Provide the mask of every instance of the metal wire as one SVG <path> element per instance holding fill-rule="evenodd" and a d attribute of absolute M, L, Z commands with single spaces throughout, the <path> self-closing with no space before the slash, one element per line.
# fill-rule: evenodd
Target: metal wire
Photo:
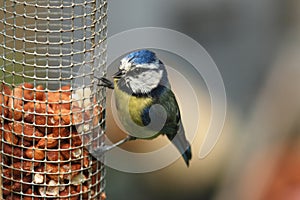
<path fill-rule="evenodd" d="M 105 169 L 103 163 L 92 157 L 88 150 L 102 144 L 105 130 L 105 92 L 103 88 L 99 88 L 94 78 L 105 74 L 106 60 L 107 14 L 107 0 L 5 0 L 0 3 L 0 135 L 1 149 L 0 162 L 2 199 L 27 199 L 97 200 L 104 199 L 105 175 Z"/>

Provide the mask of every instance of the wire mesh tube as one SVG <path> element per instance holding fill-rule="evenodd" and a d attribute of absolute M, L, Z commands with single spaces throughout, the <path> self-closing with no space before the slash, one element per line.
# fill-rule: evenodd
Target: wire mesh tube
<path fill-rule="evenodd" d="M 77 200 L 81 199 L 92 200 L 105 199 L 104 188 L 104 165 L 90 155 L 88 150 L 102 144 L 102 139 L 105 129 L 105 92 L 103 88 L 98 87 L 94 77 L 105 74 L 106 58 L 107 14 L 107 0 L 32 0 L 6 1 L 0 2 L 0 131 L 1 153 L 0 157 L 1 179 L 1 199 L 22 199 L 31 200 L 50 199 Z"/>

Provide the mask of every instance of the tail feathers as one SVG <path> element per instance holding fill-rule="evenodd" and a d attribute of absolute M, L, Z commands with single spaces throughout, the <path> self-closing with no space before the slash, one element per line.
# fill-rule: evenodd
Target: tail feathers
<path fill-rule="evenodd" d="M 189 162 L 191 159 L 192 157 L 191 148 L 190 145 L 182 155 L 182 157 L 183 157 L 185 162 L 187 166 L 189 166 Z"/>
<path fill-rule="evenodd" d="M 192 156 L 191 148 L 190 144 L 187 140 L 185 136 L 185 134 L 182 125 L 180 125 L 179 129 L 176 135 L 167 135 L 169 139 L 172 142 L 182 155 L 183 158 L 187 166 L 189 166 L 189 161 L 191 160 Z"/>

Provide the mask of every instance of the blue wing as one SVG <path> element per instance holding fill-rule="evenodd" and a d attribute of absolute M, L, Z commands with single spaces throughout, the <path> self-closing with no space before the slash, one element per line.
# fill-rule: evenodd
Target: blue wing
<path fill-rule="evenodd" d="M 170 89 L 160 85 L 160 94 L 152 96 L 153 100 L 153 104 L 158 104 L 163 107 L 154 107 L 149 106 L 144 109 L 142 113 L 142 119 L 144 126 L 148 125 L 151 121 L 149 113 L 151 108 L 152 116 L 154 116 L 156 120 L 165 120 L 162 108 L 164 109 L 167 114 L 167 118 L 165 123 L 163 127 L 160 132 L 160 134 L 165 134 L 168 138 L 175 146 L 182 155 L 187 165 L 189 165 L 189 161 L 190 161 L 192 157 L 191 148 L 190 144 L 186 138 L 184 128 L 181 120 L 179 107 L 176 100 L 175 96 Z"/>

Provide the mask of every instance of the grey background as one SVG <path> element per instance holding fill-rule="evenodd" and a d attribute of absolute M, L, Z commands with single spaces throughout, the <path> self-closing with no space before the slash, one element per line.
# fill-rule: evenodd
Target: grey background
<path fill-rule="evenodd" d="M 280 48 L 284 43 L 286 35 L 298 21 L 294 14 L 297 10 L 294 6 L 295 1 L 291 0 L 206 0 L 154 0 L 150 1 L 142 0 L 113 0 L 109 2 L 108 28 L 109 36 L 129 29 L 152 26 L 173 29 L 181 32 L 195 39 L 205 48 L 215 61 L 222 75 L 226 89 L 228 101 L 228 118 L 229 123 L 237 124 L 241 121 L 247 121 L 261 89 L 264 85 L 276 59 Z M 107 169 L 106 192 L 109 199 L 145 199 L 168 199 L 179 200 L 183 199 L 196 200 L 203 199 L 207 200 L 214 199 L 220 188 L 226 169 L 225 165 L 219 167 L 214 176 L 210 178 L 205 178 L 205 184 L 201 178 L 192 181 L 193 185 L 189 185 L 189 181 L 176 174 L 195 173 L 188 170 L 179 171 L 170 175 L 168 169 L 146 174 L 129 174 L 116 171 L 112 169 Z M 214 157 L 210 159 L 226 160 L 227 158 Z M 107 132 L 112 132 L 109 126 Z M 243 135 L 239 131 L 236 135 Z M 163 179 L 171 179 L 166 181 Z M 175 184 L 179 182 L 183 184 Z"/>

